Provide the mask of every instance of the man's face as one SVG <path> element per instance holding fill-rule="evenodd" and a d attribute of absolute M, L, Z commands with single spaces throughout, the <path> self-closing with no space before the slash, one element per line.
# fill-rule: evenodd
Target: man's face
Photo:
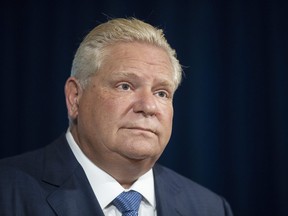
<path fill-rule="evenodd" d="M 76 128 L 77 132 L 73 134 L 75 139 L 87 156 L 99 166 L 104 167 L 113 161 L 132 161 L 147 160 L 151 167 L 162 153 L 168 142 L 171 136 L 173 112 L 172 100 L 175 89 L 173 78 L 173 71 L 171 63 L 168 56 L 164 50 L 147 44 L 134 42 L 132 43 L 121 43 L 108 47 L 108 53 L 99 71 L 92 77 L 89 86 L 81 93 L 76 119 L 77 123 Z"/>

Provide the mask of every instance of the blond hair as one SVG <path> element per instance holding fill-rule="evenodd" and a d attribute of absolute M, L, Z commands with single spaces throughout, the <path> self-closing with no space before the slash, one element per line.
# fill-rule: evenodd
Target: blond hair
<path fill-rule="evenodd" d="M 168 55 L 174 70 L 174 81 L 176 89 L 180 83 L 182 78 L 182 68 L 176 56 L 175 50 L 171 48 L 166 39 L 162 30 L 135 18 L 116 18 L 108 21 L 95 27 L 84 39 L 80 45 L 75 55 L 72 66 L 71 75 L 77 78 L 82 86 L 85 87 L 88 82 L 90 77 L 100 68 L 104 57 L 105 47 L 112 45 L 118 42 L 136 42 L 134 41 L 144 42 L 164 49 Z"/>

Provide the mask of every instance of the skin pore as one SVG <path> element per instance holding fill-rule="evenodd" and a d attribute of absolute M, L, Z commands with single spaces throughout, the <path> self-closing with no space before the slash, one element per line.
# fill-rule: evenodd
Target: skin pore
<path fill-rule="evenodd" d="M 91 79 L 87 87 L 83 90 L 75 77 L 70 77 L 67 81 L 65 87 L 66 102 L 70 119 L 72 119 L 71 132 L 76 142 L 87 157 L 94 163 L 117 180 L 123 187 L 128 188 L 142 175 L 151 169 L 164 150 L 170 138 L 172 130 L 173 108 L 173 97 L 175 89 L 175 85 L 173 79 L 173 67 L 166 52 L 161 48 L 144 43 L 136 42 L 121 42 L 108 47 L 106 56 L 101 67 Z"/>

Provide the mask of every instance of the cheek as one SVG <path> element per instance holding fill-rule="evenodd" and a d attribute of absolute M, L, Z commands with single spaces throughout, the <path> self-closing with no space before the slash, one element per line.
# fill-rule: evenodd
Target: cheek
<path fill-rule="evenodd" d="M 169 107 L 169 108 L 168 110 L 166 106 L 166 110 L 167 111 L 163 112 L 161 122 L 162 122 L 162 126 L 164 131 L 163 130 L 164 135 L 164 139 L 168 141 L 170 138 L 172 132 L 173 116 L 173 107 Z"/>
<path fill-rule="evenodd" d="M 96 113 L 95 116 L 95 121 L 98 121 L 98 124 L 102 124 L 99 127 L 103 128 L 103 130 L 107 130 L 105 133 L 109 131 L 113 132 L 113 128 L 119 123 L 121 115 L 120 116 L 121 108 L 121 103 L 119 103 L 119 101 L 115 99 L 108 99 L 104 100 L 101 100 L 95 108 L 94 112 Z"/>
<path fill-rule="evenodd" d="M 174 112 L 172 104 L 171 106 L 165 107 L 163 114 L 163 120 L 167 126 L 168 127 L 172 127 L 173 117 Z"/>
<path fill-rule="evenodd" d="M 96 97 L 91 94 L 92 95 L 84 95 L 87 97 L 83 97 L 81 102 L 80 103 L 79 113 L 79 117 L 82 122 L 84 126 L 90 127 L 91 130 L 95 130 L 95 129 L 103 126 L 103 123 L 105 123 L 105 119 L 108 112 L 112 111 L 108 110 L 109 106 L 104 98 L 100 96 L 96 96 Z"/>

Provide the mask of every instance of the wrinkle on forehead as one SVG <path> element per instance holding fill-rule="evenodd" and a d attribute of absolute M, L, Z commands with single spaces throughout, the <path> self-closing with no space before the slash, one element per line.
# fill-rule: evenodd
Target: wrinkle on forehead
<path fill-rule="evenodd" d="M 105 58 L 103 58 L 103 62 L 109 63 L 110 59 L 111 61 L 111 56 L 115 57 L 116 55 L 118 60 L 122 60 L 122 59 L 126 61 L 128 59 L 132 61 L 135 61 L 144 63 L 142 64 L 153 65 L 151 66 L 157 65 L 162 66 L 168 70 L 170 70 L 174 77 L 174 69 L 171 61 L 166 51 L 160 47 L 150 44 L 138 42 L 121 42 L 107 46 L 104 52 Z M 145 48 L 145 52 L 149 54 L 149 58 L 143 58 L 143 53 L 137 51 L 138 47 L 142 49 Z M 134 46 L 135 49 L 131 51 L 131 49 L 125 49 L 129 46 Z M 139 55 L 140 59 L 136 57 Z"/>

